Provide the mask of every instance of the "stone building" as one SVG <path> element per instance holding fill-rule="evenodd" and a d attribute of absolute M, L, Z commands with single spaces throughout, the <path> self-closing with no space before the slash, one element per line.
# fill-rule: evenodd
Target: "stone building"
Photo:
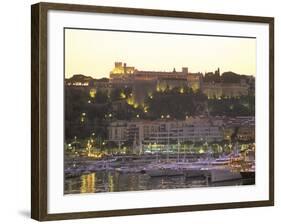
<path fill-rule="evenodd" d="M 119 121 L 113 122 L 109 125 L 108 129 L 109 137 L 108 141 L 119 142 L 134 142 L 138 145 L 143 144 L 166 144 L 180 142 L 196 142 L 205 141 L 210 142 L 219 141 L 223 140 L 223 129 L 219 126 L 215 126 L 208 120 L 202 120 L 202 122 L 191 123 L 187 120 L 180 121 L 176 120 L 168 120 L 163 119 L 159 120 L 152 121 L 146 120 L 124 121 Z"/>
<path fill-rule="evenodd" d="M 239 83 L 228 83 L 208 82 L 204 82 L 202 86 L 202 91 L 207 97 L 211 99 L 213 98 L 230 97 L 238 97 L 242 95 L 248 95 L 249 93 L 249 87 L 250 87 L 246 82 L 246 81 L 242 79 Z"/>
<path fill-rule="evenodd" d="M 201 72 L 193 73 L 189 72 L 187 67 L 183 67 L 181 71 L 176 71 L 175 67 L 172 71 L 149 71 L 139 70 L 134 67 L 125 65 L 127 63 L 115 62 L 115 66 L 110 73 L 110 83 L 114 89 L 114 87 L 130 86 L 133 90 L 134 100 L 137 104 L 142 104 L 146 96 L 156 91 L 163 91 L 166 89 L 171 89 L 176 87 L 181 88 L 189 87 L 195 91 L 202 91 L 209 98 L 234 97 L 238 97 L 242 95 L 247 95 L 250 93 L 254 93 L 255 89 L 255 79 L 251 76 L 241 76 L 231 72 L 220 74 L 220 70 L 219 68 L 214 72 L 205 73 L 205 77 Z M 224 79 L 227 75 L 230 76 L 230 81 L 224 81 Z"/>
<path fill-rule="evenodd" d="M 195 90 L 200 89 L 202 84 L 202 73 L 189 73 L 187 67 L 183 67 L 181 71 L 176 71 L 175 67 L 172 71 L 150 71 L 138 70 L 134 67 L 127 66 L 126 63 L 119 62 L 115 62 L 115 66 L 110 73 L 110 83 L 114 89 L 114 87 L 121 87 L 128 86 L 132 87 L 133 91 L 134 101 L 137 104 L 143 104 L 146 97 L 156 91 L 163 91 L 166 89 L 171 89 L 176 87 L 181 88 L 189 87 Z"/>

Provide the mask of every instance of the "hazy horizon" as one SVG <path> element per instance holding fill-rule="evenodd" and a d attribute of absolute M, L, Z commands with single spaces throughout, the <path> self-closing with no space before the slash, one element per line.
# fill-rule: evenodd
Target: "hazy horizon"
<path fill-rule="evenodd" d="M 174 67 L 177 71 L 181 71 L 183 67 L 188 67 L 189 72 L 213 72 L 218 68 L 220 68 L 221 73 L 231 71 L 239 74 L 255 76 L 256 70 L 256 39 L 251 38 L 226 37 L 191 35 L 145 33 L 117 31 L 85 30 L 79 29 L 65 29 L 65 78 L 69 78 L 76 74 L 80 74 L 94 78 L 108 78 L 110 72 L 114 67 L 114 62 L 120 61 L 139 70 L 160 71 L 173 71 Z"/>

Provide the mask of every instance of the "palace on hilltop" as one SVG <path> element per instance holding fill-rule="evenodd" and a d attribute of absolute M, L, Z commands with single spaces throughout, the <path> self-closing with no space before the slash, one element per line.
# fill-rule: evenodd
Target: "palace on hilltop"
<path fill-rule="evenodd" d="M 182 67 L 181 71 L 177 71 L 175 68 L 170 71 L 153 71 L 139 70 L 133 66 L 129 66 L 125 63 L 119 62 L 115 62 L 115 66 L 109 74 L 109 78 L 95 79 L 89 76 L 79 75 L 74 75 L 70 78 L 65 80 L 65 86 L 79 88 L 89 88 L 100 89 L 109 92 L 115 88 L 132 88 L 132 103 L 138 105 L 142 105 L 147 97 L 148 96 L 152 96 L 154 92 L 162 92 L 176 88 L 183 93 L 187 88 L 191 88 L 194 91 L 200 91 L 206 95 L 210 99 L 214 98 L 219 99 L 224 97 L 231 98 L 255 93 L 255 79 L 253 76 L 241 75 L 231 72 L 225 72 L 221 74 L 219 68 L 213 72 L 209 72 L 204 74 L 200 72 L 192 73 L 188 70 L 188 67 Z"/>
<path fill-rule="evenodd" d="M 213 74 L 213 72 L 206 73 L 204 77 L 203 73 L 190 73 L 187 67 L 183 67 L 181 71 L 176 71 L 175 67 L 172 71 L 145 71 L 136 69 L 135 67 L 129 66 L 125 63 L 119 62 L 115 62 L 115 66 L 110 73 L 110 82 L 112 86 L 120 87 L 125 86 L 131 86 L 134 93 L 134 102 L 139 104 L 143 103 L 146 95 L 149 95 L 155 91 L 165 91 L 165 89 L 172 89 L 176 87 L 184 89 L 185 87 L 189 87 L 194 91 L 201 91 L 209 98 L 234 97 L 238 97 L 242 95 L 247 95 L 251 92 L 254 92 L 254 78 L 251 76 L 245 76 L 245 75 L 237 80 L 236 76 L 240 76 L 232 72 L 220 74 L 219 67 Z M 231 77 L 227 79 L 219 78 L 225 75 Z M 236 79 L 232 78 L 233 75 Z"/>

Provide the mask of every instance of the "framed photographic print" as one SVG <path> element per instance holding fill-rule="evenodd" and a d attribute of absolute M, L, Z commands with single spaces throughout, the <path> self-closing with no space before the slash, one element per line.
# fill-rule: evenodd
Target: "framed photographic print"
<path fill-rule="evenodd" d="M 48 3 L 32 4 L 32 67 L 32 218 L 42 221 L 49 220 L 146 214 L 264 206 L 273 206 L 274 200 L 274 18 L 264 17 L 126 8 Z"/>

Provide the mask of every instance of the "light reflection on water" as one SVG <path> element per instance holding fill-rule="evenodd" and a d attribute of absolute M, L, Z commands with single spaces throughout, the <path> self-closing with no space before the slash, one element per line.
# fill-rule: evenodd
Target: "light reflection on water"
<path fill-rule="evenodd" d="M 164 189 L 187 188 L 195 187 L 218 186 L 228 186 L 250 184 L 255 184 L 251 181 L 239 180 L 214 184 L 207 183 L 205 179 L 198 179 L 186 180 L 184 176 L 162 177 L 154 177 L 152 178 L 146 174 L 136 173 L 122 174 L 118 172 L 94 172 L 94 173 L 83 175 L 80 177 L 70 178 L 65 180 L 65 194 L 86 193 L 110 192 L 127 191 L 149 190 L 158 189 Z"/>

